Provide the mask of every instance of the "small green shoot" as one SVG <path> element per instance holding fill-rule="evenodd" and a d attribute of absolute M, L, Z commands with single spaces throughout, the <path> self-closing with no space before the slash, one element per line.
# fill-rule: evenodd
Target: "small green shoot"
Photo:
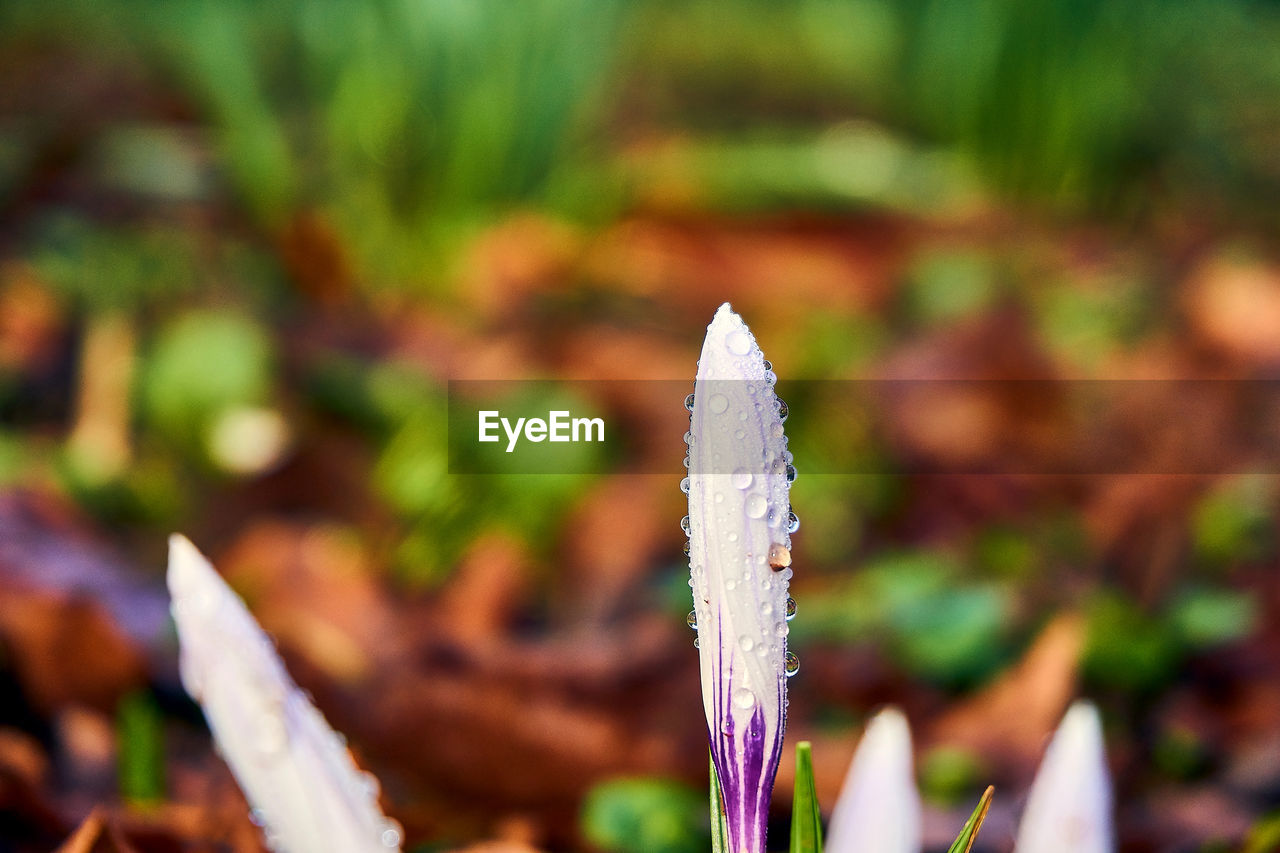
<path fill-rule="evenodd" d="M 961 832 L 949 849 L 948 853 L 970 853 L 979 830 L 986 818 L 994 792 L 994 786 L 988 786 L 972 814 L 965 824 Z"/>
<path fill-rule="evenodd" d="M 791 832 L 791 853 L 822 853 L 823 846 L 820 811 L 816 794 L 810 742 L 802 741 L 796 745 L 796 776 L 794 789 Z"/>
<path fill-rule="evenodd" d="M 713 759 L 709 759 L 710 773 L 710 810 L 712 845 L 712 853 L 728 853 L 728 839 L 727 820 L 721 793 L 721 789 Z"/>
<path fill-rule="evenodd" d="M 117 707 L 117 723 L 119 742 L 118 775 L 122 797 L 128 802 L 139 805 L 157 803 L 165 797 L 163 723 L 160 711 L 151 695 L 144 691 L 136 691 L 125 696 Z"/>

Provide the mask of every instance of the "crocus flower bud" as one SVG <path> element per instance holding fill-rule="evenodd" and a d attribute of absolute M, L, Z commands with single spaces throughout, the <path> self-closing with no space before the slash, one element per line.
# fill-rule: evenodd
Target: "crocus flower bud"
<path fill-rule="evenodd" d="M 292 682 L 272 644 L 238 597 L 186 537 L 171 536 L 168 581 L 180 644 L 180 672 L 185 689 L 201 705 L 221 755 L 230 767 L 272 849 L 284 853 L 384 853 L 401 850 L 401 834 L 399 825 L 383 816 L 377 804 L 378 785 L 371 775 L 358 771 L 340 735 L 334 732 L 300 689 Z"/>
<path fill-rule="evenodd" d="M 685 402 L 691 412 L 688 464 L 689 514 L 682 526 L 688 535 L 694 608 L 689 621 L 698 629 L 703 699 L 713 761 L 721 784 L 731 853 L 763 853 L 772 788 L 781 755 L 786 712 L 786 682 L 799 666 L 787 649 L 788 620 L 795 611 L 789 596 L 791 534 L 799 525 L 789 506 L 789 487 L 795 475 L 783 430 L 786 409 L 774 392 L 775 377 L 743 320 L 725 304 L 720 307 L 707 330 L 692 398 Z"/>
<path fill-rule="evenodd" d="M 921 849 L 921 805 L 914 778 L 911 734 L 906 717 L 896 708 L 887 708 L 874 717 L 867 726 L 856 750 L 830 821 L 825 849 L 829 853 L 918 853 Z"/>
<path fill-rule="evenodd" d="M 1035 778 L 1019 828 L 1015 853 L 1110 853 L 1114 848 L 1111 813 L 1111 787 L 1098 711 L 1090 702 L 1078 701 L 1068 710 L 1050 744 Z"/>

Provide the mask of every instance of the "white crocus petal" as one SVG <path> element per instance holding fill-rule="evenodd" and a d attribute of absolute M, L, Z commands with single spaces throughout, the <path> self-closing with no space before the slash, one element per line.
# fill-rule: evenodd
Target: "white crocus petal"
<path fill-rule="evenodd" d="M 763 853 L 769 802 L 782 747 L 788 671 L 793 671 L 786 645 L 791 519 L 788 492 L 793 475 L 772 374 L 743 319 L 723 304 L 708 327 L 697 371 L 689 437 L 689 520 L 691 583 L 699 641 L 704 707 L 713 757 L 721 781 L 731 853 Z"/>
<path fill-rule="evenodd" d="M 1015 849 L 1016 853 L 1110 853 L 1114 847 L 1111 818 L 1111 787 L 1098 711 L 1091 703 L 1080 701 L 1069 709 L 1052 740 L 1035 778 L 1022 819 Z"/>
<path fill-rule="evenodd" d="M 288 675 L 273 646 L 244 605 L 195 547 L 184 537 L 171 536 L 168 581 L 180 644 L 180 671 L 185 689 L 201 705 L 222 757 L 228 763 L 272 849 L 286 853 L 384 853 L 401 848 L 399 825 L 383 816 L 377 804 L 377 782 L 355 766 L 344 743 Z"/>
<path fill-rule="evenodd" d="M 830 821 L 825 850 L 829 853 L 917 853 L 921 850 L 922 813 L 913 770 L 912 742 L 907 719 L 898 709 L 887 708 L 874 717 L 865 730 L 852 761 Z"/>

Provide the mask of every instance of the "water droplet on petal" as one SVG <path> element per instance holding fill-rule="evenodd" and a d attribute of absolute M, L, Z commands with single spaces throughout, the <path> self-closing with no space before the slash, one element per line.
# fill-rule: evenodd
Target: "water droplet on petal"
<path fill-rule="evenodd" d="M 765 374 L 765 381 L 768 385 L 772 386 L 777 382 L 777 377 L 775 373 L 771 370 L 767 370 Z"/>
<path fill-rule="evenodd" d="M 788 515 L 788 533 L 793 534 L 797 532 L 800 527 L 800 521 L 797 515 L 791 510 Z"/>
<path fill-rule="evenodd" d="M 789 415 L 789 408 L 786 402 L 780 399 L 778 401 L 778 413 L 780 421 L 785 422 Z"/>
<path fill-rule="evenodd" d="M 799 661 L 797 656 L 793 653 L 789 651 L 785 654 L 784 663 L 784 669 L 785 675 L 789 678 L 795 676 L 799 670 Z"/>
<path fill-rule="evenodd" d="M 696 636 L 693 641 L 693 647 L 696 649 L 700 648 L 700 639 Z"/>
<path fill-rule="evenodd" d="M 383 825 L 380 836 L 381 843 L 384 847 L 392 849 L 398 849 L 402 841 L 402 833 L 398 824 L 388 819 Z"/>
<path fill-rule="evenodd" d="M 745 505 L 745 510 L 748 517 L 756 519 L 762 518 L 765 514 L 767 507 L 767 503 L 765 499 L 762 495 L 756 493 L 748 496 Z"/>
<path fill-rule="evenodd" d="M 717 393 L 711 397 L 708 404 L 710 411 L 714 414 L 720 414 L 726 411 L 729 405 L 727 397 L 725 395 Z"/>
<path fill-rule="evenodd" d="M 692 610 L 687 614 L 687 623 L 690 629 L 697 631 L 698 627 L 696 611 Z"/>
<path fill-rule="evenodd" d="M 691 485 L 690 480 L 687 476 L 681 480 L 680 485 L 680 489 L 685 495 L 689 494 Z"/>
<path fill-rule="evenodd" d="M 687 536 L 691 535 L 691 522 L 690 517 L 687 515 L 681 519 L 680 525 L 682 530 L 685 534 Z"/>
<path fill-rule="evenodd" d="M 752 708 L 755 704 L 756 700 L 754 695 L 750 689 L 745 687 L 738 687 L 733 692 L 733 702 L 739 708 L 745 710 Z"/>
<path fill-rule="evenodd" d="M 793 465 L 787 465 L 785 470 L 787 482 L 790 483 L 794 482 L 797 476 L 797 472 Z"/>
<path fill-rule="evenodd" d="M 722 503 L 724 499 L 723 493 L 719 492 L 714 493 L 714 503 Z"/>
<path fill-rule="evenodd" d="M 754 641 L 750 636 L 744 635 L 739 638 L 739 644 L 744 652 L 751 652 L 755 645 Z"/>
<path fill-rule="evenodd" d="M 695 396 L 692 392 L 685 399 L 684 406 L 691 414 L 694 408 Z"/>
<path fill-rule="evenodd" d="M 739 467 L 731 474 L 731 483 L 735 488 L 742 489 L 748 488 L 752 482 L 752 474 L 745 467 Z"/>
<path fill-rule="evenodd" d="M 740 441 L 745 439 L 746 432 L 742 429 L 737 429 L 734 434 L 736 439 Z"/>
<path fill-rule="evenodd" d="M 797 605 L 794 598 L 788 597 L 786 605 L 785 618 L 789 621 L 795 618 L 797 610 Z"/>
<path fill-rule="evenodd" d="M 683 546 L 683 553 L 688 556 L 691 552 L 691 541 L 687 539 L 686 540 Z"/>
<path fill-rule="evenodd" d="M 745 333 L 741 331 L 735 331 L 728 336 L 726 343 L 730 352 L 736 355 L 745 355 L 750 351 L 751 345 L 750 337 Z"/>
<path fill-rule="evenodd" d="M 776 543 L 770 546 L 768 556 L 769 564 L 774 570 L 783 569 L 791 565 L 791 555 L 789 549 L 783 545 Z"/>

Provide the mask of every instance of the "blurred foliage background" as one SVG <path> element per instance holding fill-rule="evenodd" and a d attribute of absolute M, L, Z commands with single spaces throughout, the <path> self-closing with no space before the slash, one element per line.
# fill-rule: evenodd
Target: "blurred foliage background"
<path fill-rule="evenodd" d="M 524 0 L 278 0 L 7 0 L 0 8 L 0 662 L 8 689 L 0 703 L 0 849 L 47 849 L 95 804 L 105 804 L 141 850 L 202 838 L 254 850 L 254 830 L 176 683 L 159 571 L 165 533 L 183 529 L 209 551 L 279 642 L 291 666 L 384 786 L 386 804 L 422 851 L 495 838 L 517 850 L 702 850 L 703 736 L 678 522 L 682 411 L 678 400 L 589 400 L 630 435 L 638 460 L 607 474 L 451 476 L 445 450 L 449 378 L 688 379 L 713 308 L 728 299 L 751 324 L 786 387 L 787 378 L 963 377 L 1108 379 L 1271 378 L 1280 364 L 1280 6 L 1270 0 Z M 1220 849 L 1273 834 L 1280 795 L 1280 656 L 1276 478 L 1247 447 L 1203 442 L 1264 418 L 1231 400 L 1181 416 L 1156 382 L 1119 417 L 1150 446 L 1149 470 L 1189 456 L 1222 475 L 951 475 L 1053 419 L 1015 400 L 962 400 L 945 412 L 900 408 L 886 437 L 858 413 L 805 419 L 823 400 L 792 399 L 799 612 L 791 637 L 804 665 L 791 699 L 793 736 L 814 740 L 821 801 L 830 807 L 863 718 L 884 701 L 904 706 L 917 729 L 930 843 L 945 849 L 960 809 L 990 780 L 1006 792 L 979 844 L 1000 850 L 1049 728 L 1076 692 L 1097 698 L 1109 723 L 1122 850 Z M 670 478 L 628 473 L 670 459 Z"/>

